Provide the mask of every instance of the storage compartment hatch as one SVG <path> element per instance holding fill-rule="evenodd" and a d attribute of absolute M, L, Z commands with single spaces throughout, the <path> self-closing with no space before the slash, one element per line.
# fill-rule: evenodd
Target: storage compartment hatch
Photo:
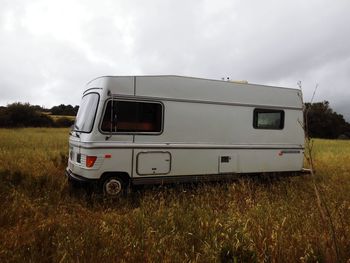
<path fill-rule="evenodd" d="M 140 152 L 137 156 L 137 165 L 136 170 L 137 174 L 142 175 L 161 175 L 167 174 L 170 172 L 171 168 L 171 156 L 170 152 Z"/>

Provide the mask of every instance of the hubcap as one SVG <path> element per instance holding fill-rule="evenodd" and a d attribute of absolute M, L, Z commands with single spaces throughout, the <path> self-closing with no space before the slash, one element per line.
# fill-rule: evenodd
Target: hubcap
<path fill-rule="evenodd" d="M 107 183 L 106 181 L 105 188 L 106 194 L 113 196 L 117 195 L 121 192 L 122 188 L 122 185 L 120 181 L 116 179 L 110 179 Z"/>

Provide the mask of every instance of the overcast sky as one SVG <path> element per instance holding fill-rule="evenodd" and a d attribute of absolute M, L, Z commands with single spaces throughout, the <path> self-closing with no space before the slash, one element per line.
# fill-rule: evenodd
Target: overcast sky
<path fill-rule="evenodd" d="M 236 80 L 247 80 L 251 83 L 255 83 L 291 87 L 297 87 L 297 82 L 301 80 L 305 101 L 310 100 L 316 84 L 320 84 L 313 101 L 328 100 L 333 108 L 350 120 L 350 1 L 346 0 L 263 0 L 238 0 L 192 1 L 180 0 L 172 1 L 162 0 L 132 1 L 102 0 L 96 1 L 78 0 L 0 0 L 0 106 L 17 101 L 41 105 L 49 108 L 62 103 L 75 105 L 79 103 L 85 84 L 93 78 L 103 75 L 172 74 L 219 79 L 226 77 Z"/>

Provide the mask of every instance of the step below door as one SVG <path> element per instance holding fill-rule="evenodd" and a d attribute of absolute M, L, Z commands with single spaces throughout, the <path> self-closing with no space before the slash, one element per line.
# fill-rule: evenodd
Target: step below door
<path fill-rule="evenodd" d="M 137 154 L 136 172 L 140 175 L 164 175 L 170 173 L 171 167 L 171 156 L 170 152 L 155 152 L 151 151 L 149 152 L 141 152 Z"/>

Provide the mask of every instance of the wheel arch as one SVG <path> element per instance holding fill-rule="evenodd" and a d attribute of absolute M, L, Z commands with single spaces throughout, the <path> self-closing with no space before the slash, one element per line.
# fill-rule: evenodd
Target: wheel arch
<path fill-rule="evenodd" d="M 103 183 L 107 178 L 112 177 L 118 177 L 122 179 L 126 185 L 129 185 L 131 181 L 131 179 L 130 175 L 126 172 L 112 171 L 108 171 L 103 173 L 100 178 L 100 182 L 102 182 Z"/>

